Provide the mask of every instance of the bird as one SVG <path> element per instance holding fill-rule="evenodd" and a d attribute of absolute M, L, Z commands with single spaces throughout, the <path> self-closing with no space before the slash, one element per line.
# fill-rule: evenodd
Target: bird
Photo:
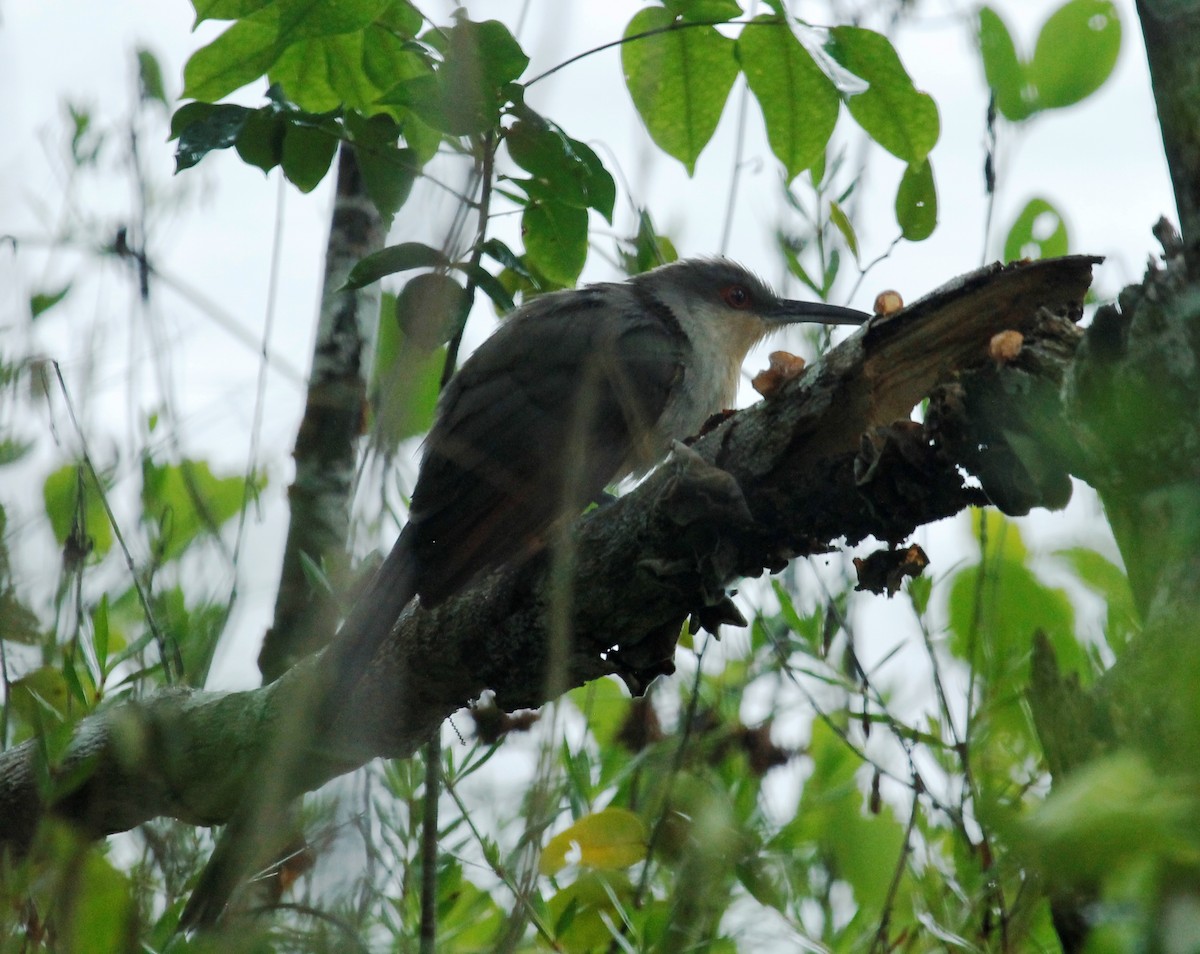
<path fill-rule="evenodd" d="M 437 607 L 487 571 L 529 556 L 544 545 L 547 531 L 560 519 L 576 516 L 616 481 L 645 473 L 666 456 L 674 442 L 695 435 L 711 416 L 733 405 L 743 362 L 751 347 L 775 330 L 795 322 L 860 325 L 871 316 L 848 307 L 782 298 L 748 268 L 724 258 L 688 258 L 618 281 L 546 293 L 526 301 L 462 364 L 439 398 L 413 492 L 408 521 L 382 565 L 348 614 L 335 640 L 336 668 L 353 675 L 368 665 L 413 597 L 425 608 Z"/>
<path fill-rule="evenodd" d="M 751 347 L 774 330 L 795 322 L 860 325 L 869 315 L 839 306 L 779 298 L 760 277 L 724 258 L 692 258 L 671 263 L 627 279 L 546 293 L 524 302 L 463 364 L 440 395 L 413 491 L 408 522 L 377 572 L 353 603 L 319 668 L 324 685 L 309 716 L 315 732 L 330 724 L 414 597 L 427 609 L 440 605 L 489 570 L 527 558 L 543 547 L 555 522 L 576 516 L 615 482 L 650 471 L 678 441 L 696 434 L 710 417 L 733 404 L 743 363 Z M 249 801 L 230 822 L 180 917 L 180 931 L 210 926 L 220 917 L 243 873 L 271 854 L 276 822 L 263 816 L 266 796 Z"/>

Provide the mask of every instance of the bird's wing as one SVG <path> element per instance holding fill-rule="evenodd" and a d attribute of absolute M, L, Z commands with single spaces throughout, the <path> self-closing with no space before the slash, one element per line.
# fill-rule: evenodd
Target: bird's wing
<path fill-rule="evenodd" d="M 428 441 L 410 515 L 417 589 L 426 604 L 439 603 L 479 572 L 521 555 L 559 515 L 576 513 L 647 452 L 634 453 L 638 444 L 645 444 L 681 371 L 686 341 L 672 320 L 617 285 L 539 299 L 508 322 L 465 363 L 446 391 Z"/>

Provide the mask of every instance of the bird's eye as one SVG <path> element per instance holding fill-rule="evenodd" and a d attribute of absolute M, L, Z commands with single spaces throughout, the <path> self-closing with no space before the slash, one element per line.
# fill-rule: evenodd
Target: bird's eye
<path fill-rule="evenodd" d="M 746 287 L 740 284 L 732 284 L 722 289 L 721 294 L 722 299 L 729 307 L 739 310 L 748 310 L 752 304 L 752 296 Z"/>

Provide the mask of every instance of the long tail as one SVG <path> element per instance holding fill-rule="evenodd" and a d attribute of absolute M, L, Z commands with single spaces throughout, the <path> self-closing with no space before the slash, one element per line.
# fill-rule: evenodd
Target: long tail
<path fill-rule="evenodd" d="M 327 651 L 327 657 L 333 672 L 333 683 L 327 699 L 340 700 L 353 689 L 387 639 L 404 609 L 416 594 L 416 566 L 412 548 L 412 536 L 407 526 L 401 533 L 384 562 L 354 604 Z"/>
<path fill-rule="evenodd" d="M 388 637 L 401 614 L 415 593 L 416 572 L 411 550 L 411 535 L 403 531 L 382 565 L 357 600 L 326 652 L 325 676 L 315 688 L 318 695 L 308 716 L 315 731 L 332 723 L 337 707 L 350 695 Z M 249 795 L 224 830 L 182 914 L 179 925 L 181 931 L 209 928 L 218 921 L 236 890 L 248 876 L 276 859 L 293 833 L 288 813 L 271 799 L 278 786 L 263 786 Z M 288 753 L 275 763 L 280 771 L 298 753 Z"/>

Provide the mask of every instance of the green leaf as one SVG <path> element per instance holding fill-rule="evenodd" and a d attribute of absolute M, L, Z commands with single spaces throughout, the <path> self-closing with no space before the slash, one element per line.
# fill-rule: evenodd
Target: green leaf
<path fill-rule="evenodd" d="M 53 666 L 40 666 L 11 683 L 11 705 L 15 712 L 29 725 L 36 725 L 48 717 L 51 722 L 64 722 L 69 720 L 71 701 L 71 694 L 62 670 Z"/>
<path fill-rule="evenodd" d="M 1043 26 L 1037 40 L 1033 57 L 1027 68 L 1028 79 L 1037 90 L 1038 104 L 1041 108 L 1056 108 L 1068 106 L 1078 102 L 1097 90 L 1107 79 L 1115 66 L 1121 43 L 1121 22 L 1115 5 L 1109 0 L 1070 0 L 1053 13 Z"/>
<path fill-rule="evenodd" d="M 799 844 L 816 844 L 833 863 L 836 876 L 852 886 L 857 902 L 870 910 L 881 907 L 903 849 L 904 831 L 888 811 L 875 815 L 865 815 L 862 795 L 855 780 L 861 760 L 824 721 L 816 720 L 813 725 L 809 753 L 815 769 L 804 785 L 799 810 L 794 820 L 783 828 L 772 847 L 786 852 Z"/>
<path fill-rule="evenodd" d="M 636 892 L 628 878 L 621 874 L 588 872 L 548 898 L 546 907 L 559 949 L 572 952 L 604 951 L 614 940 L 614 927 L 623 923 L 623 908 L 630 908 Z"/>
<path fill-rule="evenodd" d="M 281 44 L 288 45 L 307 39 L 354 33 L 364 30 L 389 4 L 390 0 L 337 0 L 333 2 L 314 2 L 310 0 L 300 0 L 300 2 L 283 2 L 278 4 L 278 36 Z"/>
<path fill-rule="evenodd" d="M 221 20 L 233 20 L 243 18 L 266 6 L 278 2 L 278 0 L 192 0 L 192 5 L 196 13 L 196 24 L 208 19 Z"/>
<path fill-rule="evenodd" d="M 672 15 L 692 22 L 707 23 L 726 22 L 741 16 L 743 12 L 736 0 L 664 0 L 664 6 Z"/>
<path fill-rule="evenodd" d="M 391 117 L 380 114 L 364 120 L 358 113 L 350 112 L 345 117 L 346 126 L 354 141 L 356 158 L 368 193 L 380 212 L 387 217 L 394 214 L 408 198 L 421 165 L 414 150 L 397 146 L 401 128 Z"/>
<path fill-rule="evenodd" d="M 30 299 L 30 305 L 31 319 L 35 320 L 42 314 L 61 302 L 67 295 L 72 287 L 69 282 L 60 289 L 50 292 L 35 293 Z"/>
<path fill-rule="evenodd" d="M 856 261 L 859 255 L 859 248 L 856 234 L 852 224 L 840 205 L 835 201 L 830 202 L 830 219 L 841 234 Z"/>
<path fill-rule="evenodd" d="M 1066 225 L 1057 209 L 1045 199 L 1033 198 L 1028 202 L 1011 227 L 1005 240 L 1004 249 L 1004 261 L 1009 262 L 1024 259 L 1050 258 L 1066 255 L 1069 249 L 1069 238 Z"/>
<path fill-rule="evenodd" d="M 288 125 L 284 134 L 280 164 L 286 177 L 303 192 L 310 192 L 318 185 L 330 168 L 339 144 L 339 139 L 323 129 L 297 123 Z"/>
<path fill-rule="evenodd" d="M 736 52 L 750 88 L 761 106 L 771 149 L 784 165 L 789 182 L 820 159 L 836 124 L 840 103 L 836 88 L 784 22 L 775 16 L 761 15 L 745 27 L 737 41 Z"/>
<path fill-rule="evenodd" d="M 411 346 L 428 352 L 447 342 L 461 331 L 472 303 L 466 291 L 457 281 L 443 273 L 433 272 L 416 276 L 407 282 L 397 298 L 395 315 L 400 329 Z"/>
<path fill-rule="evenodd" d="M 101 671 L 105 671 L 109 650 L 110 632 L 108 610 L 108 598 L 106 593 L 91 614 L 93 640 L 93 646 Z"/>
<path fill-rule="evenodd" d="M 169 105 L 164 83 L 160 64 L 152 52 L 144 48 L 139 48 L 136 53 L 138 68 L 139 84 L 142 97 L 147 100 L 157 101 L 165 106 Z"/>
<path fill-rule="evenodd" d="M 585 144 L 566 136 L 559 128 L 527 108 L 519 111 L 522 118 L 509 129 L 505 138 L 510 156 L 517 165 L 534 176 L 543 186 L 542 192 L 557 201 L 583 208 L 594 207 L 610 222 L 615 201 L 615 183 L 593 150 Z"/>
<path fill-rule="evenodd" d="M 174 559 L 181 555 L 199 535 L 207 531 L 215 532 L 224 522 L 240 512 L 246 497 L 246 481 L 240 476 L 216 477 L 204 460 L 185 460 L 178 464 L 159 465 L 146 456 L 142 463 L 142 504 L 147 518 L 153 523 L 157 536 L 154 546 L 163 559 Z M 255 479 L 251 488 L 257 490 L 263 486 L 261 479 Z"/>
<path fill-rule="evenodd" d="M 649 31 L 667 30 L 624 43 L 621 48 L 624 77 L 635 106 L 651 137 L 660 148 L 683 163 L 690 175 L 694 173 L 696 160 L 714 132 L 738 71 L 738 64 L 734 55 L 735 43 L 712 27 L 670 28 L 674 20 L 670 12 L 663 8 L 649 7 L 635 14 L 623 34 L 627 39 Z"/>
<path fill-rule="evenodd" d="M 647 833 L 644 824 L 639 816 L 625 809 L 611 807 L 583 817 L 568 828 L 551 838 L 543 850 L 539 863 L 539 872 L 544 875 L 554 875 L 568 864 L 567 856 L 575 850 L 579 853 L 577 865 L 597 870 L 616 870 L 628 867 L 645 859 L 647 851 Z"/>
<path fill-rule="evenodd" d="M 602 751 L 614 746 L 630 712 L 631 698 L 613 679 L 596 679 L 569 692 L 569 697 L 587 721 L 588 728 Z"/>
<path fill-rule="evenodd" d="M 64 857 L 61 862 L 63 882 L 56 893 L 54 916 L 57 943 L 61 949 L 82 954 L 113 954 L 130 949 L 130 939 L 137 936 L 136 912 L 131 887 L 126 877 L 92 847 L 72 851 L 72 857 Z"/>
<path fill-rule="evenodd" d="M 196 51 L 189 59 L 184 68 L 184 84 L 183 97 L 210 102 L 216 101 L 265 75 L 281 51 L 277 38 L 278 32 L 275 17 L 268 16 L 261 19 L 254 17 L 239 20 L 210 43 Z"/>
<path fill-rule="evenodd" d="M 1073 548 L 1056 552 L 1057 556 L 1067 561 L 1083 584 L 1103 598 L 1106 609 L 1105 635 L 1110 648 L 1118 655 L 1125 649 L 1133 636 L 1140 631 L 1141 625 L 1127 577 L 1122 569 L 1095 550 L 1084 548 Z"/>
<path fill-rule="evenodd" d="M 1192 864 L 1200 852 L 1194 821 L 1199 805 L 1193 779 L 1167 776 L 1135 754 L 1123 751 L 1094 760 L 1055 785 L 1053 792 L 1021 825 L 1021 849 L 1045 873 L 1051 885 L 1094 885 L 1119 874 L 1122 868 L 1143 869 L 1154 862 L 1167 863 L 1168 870 L 1176 864 Z"/>
<path fill-rule="evenodd" d="M 479 22 L 461 20 L 447 32 L 447 44 L 444 61 L 437 75 L 436 122 L 425 113 L 421 116 L 438 128 L 453 135 L 468 135 L 492 129 L 497 125 L 501 106 L 509 99 L 503 87 L 519 78 L 530 61 L 504 24 L 494 20 Z"/>
<path fill-rule="evenodd" d="M 43 496 L 45 509 L 57 542 L 61 546 L 65 544 L 74 524 L 79 507 L 80 483 L 83 487 L 83 528 L 91 541 L 93 552 L 101 557 L 110 549 L 112 542 L 112 530 L 101 498 L 90 475 L 83 475 L 79 465 L 67 464 L 52 473 L 46 479 L 43 486 Z"/>
<path fill-rule="evenodd" d="M 492 301 L 497 310 L 503 313 L 507 313 L 515 307 L 513 299 L 503 284 L 494 276 L 481 266 L 470 263 L 456 263 L 454 267 L 465 275 L 468 280 L 473 282 L 476 288 L 484 292 Z"/>
<path fill-rule="evenodd" d="M 1064 590 L 1044 585 L 1026 565 L 1025 551 L 1017 526 L 988 511 L 988 553 L 983 563 L 965 567 L 952 577 L 948 609 L 951 651 L 959 658 L 976 666 L 977 673 L 992 692 L 1003 697 L 1023 689 L 1033 634 L 1042 629 L 1052 641 L 1064 671 L 1087 672 L 1087 659 L 1075 636 L 1075 612 Z"/>
<path fill-rule="evenodd" d="M 937 195 L 931 163 L 925 160 L 915 164 L 910 164 L 906 169 L 899 186 L 895 203 L 896 218 L 904 238 L 910 241 L 922 241 L 931 235 L 937 225 Z"/>
<path fill-rule="evenodd" d="M 363 287 L 390 274 L 415 268 L 446 268 L 451 264 L 443 252 L 422 243 L 408 242 L 389 246 L 360 260 L 352 269 L 344 287 L 345 291 Z"/>
<path fill-rule="evenodd" d="M 268 106 L 251 111 L 247 114 L 240 130 L 236 136 L 235 147 L 242 160 L 267 172 L 279 164 L 282 158 L 284 136 L 287 126 L 286 119 L 275 109 Z"/>
<path fill-rule="evenodd" d="M 180 172 L 195 165 L 210 151 L 228 148 L 236 143 L 251 112 L 245 107 L 230 104 L 212 105 L 204 103 L 190 103 L 179 109 L 173 118 L 172 129 L 178 139 L 176 154 L 176 172 Z"/>
<path fill-rule="evenodd" d="M 1012 121 L 1019 121 L 1028 117 L 1037 108 L 1033 105 L 1034 93 L 1027 85 L 1024 66 L 1018 57 L 1010 31 L 1000 15 L 989 7 L 985 6 L 980 9 L 978 38 L 987 83 L 995 96 L 996 106 L 1002 116 Z"/>
<path fill-rule="evenodd" d="M 830 31 L 829 52 L 841 65 L 870 84 L 866 91 L 850 96 L 847 106 L 852 116 L 873 139 L 894 155 L 912 165 L 922 162 L 937 142 L 940 130 L 938 110 L 931 96 L 916 89 L 890 41 L 882 34 L 858 27 L 840 26 Z"/>
<path fill-rule="evenodd" d="M 569 287 L 574 285 L 585 263 L 587 254 L 587 210 L 555 202 L 540 201 L 529 203 L 522 216 L 522 231 L 527 257 L 532 265 L 543 275 L 558 286 Z"/>

